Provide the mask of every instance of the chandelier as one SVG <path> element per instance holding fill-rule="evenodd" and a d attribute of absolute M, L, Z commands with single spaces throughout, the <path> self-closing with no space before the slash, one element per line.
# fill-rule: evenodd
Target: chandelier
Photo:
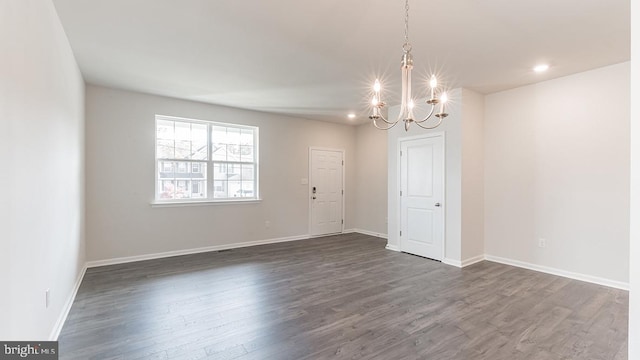
<path fill-rule="evenodd" d="M 401 120 L 405 122 L 404 128 L 407 132 L 412 122 L 424 129 L 433 129 L 440 125 L 443 119 L 449 115 L 445 111 L 445 104 L 447 101 L 447 96 L 446 92 L 438 93 L 438 83 L 435 75 L 432 75 L 429 82 L 430 90 L 430 95 L 426 101 L 431 107 L 429 114 L 421 120 L 415 119 L 413 112 L 414 106 L 414 102 L 411 96 L 411 71 L 413 67 L 413 59 L 411 53 L 412 47 L 409 41 L 409 5 L 408 0 L 405 0 L 405 42 L 402 47 L 403 53 L 401 60 L 402 80 L 402 89 L 400 111 L 398 118 L 394 121 L 390 121 L 383 115 L 382 110 L 386 104 L 382 101 L 381 92 L 381 84 L 377 78 L 373 88 L 373 97 L 371 103 L 374 112 L 368 117 L 373 120 L 374 127 L 383 130 L 388 130 L 395 126 Z M 433 116 L 437 104 L 440 104 L 440 110 L 434 115 L 439 119 L 433 124 L 423 124 Z M 384 121 L 380 126 L 378 120 Z"/>

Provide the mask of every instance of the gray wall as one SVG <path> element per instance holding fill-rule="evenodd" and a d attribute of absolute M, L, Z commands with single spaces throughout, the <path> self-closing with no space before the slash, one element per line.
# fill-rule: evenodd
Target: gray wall
<path fill-rule="evenodd" d="M 357 127 L 356 134 L 356 195 L 355 226 L 358 231 L 381 237 L 387 237 L 387 132 L 376 129 L 370 122 Z"/>
<path fill-rule="evenodd" d="M 612 281 L 623 287 L 629 279 L 629 88 L 629 63 L 623 63 L 486 96 L 485 110 L 485 230 L 486 252 L 489 255 L 585 276 L 594 280 Z M 546 248 L 537 247 L 539 238 L 546 238 Z"/>
<path fill-rule="evenodd" d="M 462 176 L 461 181 L 462 193 L 461 198 L 462 206 L 461 215 L 462 231 L 461 238 L 462 242 L 461 257 L 462 261 L 473 261 L 484 255 L 485 248 L 484 231 L 484 203 L 484 108 L 485 96 L 467 89 L 462 89 L 462 133 L 461 137 L 462 145 Z"/>
<path fill-rule="evenodd" d="M 0 340 L 44 340 L 55 336 L 84 263 L 84 171 L 83 157 L 84 83 L 52 3 L 41 0 L 5 0 L 0 2 L 0 118 L 3 127 L 0 133 L 0 186 L 3 190 L 3 198 L 0 202 L 0 284 Z M 45 289 L 50 289 L 50 306 L 45 308 Z"/>
<path fill-rule="evenodd" d="M 376 134 L 362 134 L 358 137 L 356 127 L 268 114 L 93 86 L 88 86 L 86 98 L 87 114 L 87 232 L 89 260 L 103 260 L 257 241 L 308 236 L 308 185 L 301 185 L 301 178 L 308 178 L 308 148 L 312 146 L 346 150 L 345 169 L 345 229 L 364 228 L 381 232 L 381 227 L 375 225 L 384 215 L 376 215 L 372 221 L 359 225 L 356 218 L 358 189 L 357 182 L 357 164 L 376 163 L 367 159 L 370 152 L 358 153 L 356 145 L 359 137 L 365 145 L 373 144 Z M 260 126 L 260 192 L 263 200 L 256 204 L 236 204 L 170 207 L 150 207 L 154 194 L 154 168 L 155 114 Z M 384 201 L 369 199 L 382 207 Z M 374 189 L 379 197 L 387 196 Z M 271 227 L 265 227 L 265 221 L 270 221 Z M 377 212 L 384 214 L 385 208 L 380 208 Z"/>

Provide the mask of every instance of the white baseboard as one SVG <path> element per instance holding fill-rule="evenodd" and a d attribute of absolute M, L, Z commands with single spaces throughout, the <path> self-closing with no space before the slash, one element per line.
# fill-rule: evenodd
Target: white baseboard
<path fill-rule="evenodd" d="M 617 281 L 598 277 L 549 267 L 500 257 L 489 255 L 485 255 L 486 260 L 527 269 L 550 274 L 587 282 L 610 287 L 629 291 L 629 284 L 624 282 Z"/>
<path fill-rule="evenodd" d="M 484 255 L 481 255 L 470 258 L 461 261 L 448 258 L 443 258 L 442 263 L 460 268 L 463 268 L 474 264 L 485 260 L 485 256 Z"/>
<path fill-rule="evenodd" d="M 483 254 L 470 258 L 466 259 L 462 261 L 461 265 L 463 268 L 477 263 L 485 260 L 485 255 Z"/>
<path fill-rule="evenodd" d="M 380 238 L 387 239 L 387 234 L 379 233 L 362 229 L 356 228 L 352 228 L 354 229 L 346 229 L 342 232 L 345 233 L 358 233 L 371 236 Z"/>
<path fill-rule="evenodd" d="M 400 250 L 399 246 L 390 244 L 388 243 L 385 248 L 392 251 L 400 252 Z"/>
<path fill-rule="evenodd" d="M 87 267 L 89 268 L 126 263 L 163 258 L 200 253 L 232 249 L 269 244 L 309 239 L 310 235 L 301 235 L 295 236 L 278 238 L 245 242 L 211 246 L 198 248 L 181 250 L 150 254 L 101 260 L 87 262 Z"/>
<path fill-rule="evenodd" d="M 309 239 L 314 236 L 307 235 L 303 235 L 270 239 L 236 243 L 189 249 L 149 254 L 92 261 L 87 262 L 87 267 L 89 268 L 126 263 L 163 258 L 207 252 L 254 246 L 293 241 Z M 386 239 L 386 234 L 376 233 L 360 229 L 346 229 L 342 233 L 358 233 Z M 316 236 L 321 237 L 326 235 Z"/>
<path fill-rule="evenodd" d="M 67 299 L 59 316 L 49 336 L 49 341 L 57 341 L 63 326 L 67 318 L 73 304 L 75 300 L 76 296 L 85 274 L 87 269 L 87 265 L 86 262 L 79 273 L 73 288 Z"/>
<path fill-rule="evenodd" d="M 460 268 L 462 268 L 462 263 L 461 261 L 447 258 L 443 258 L 445 259 L 442 259 L 442 263 Z"/>

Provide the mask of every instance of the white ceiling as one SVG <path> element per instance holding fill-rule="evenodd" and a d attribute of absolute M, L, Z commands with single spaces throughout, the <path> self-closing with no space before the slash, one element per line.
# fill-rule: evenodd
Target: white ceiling
<path fill-rule="evenodd" d="M 403 40 L 404 2 L 400 0 L 323 0 L 317 1 L 283 0 L 274 1 L 198 0 L 53 0 L 85 79 L 89 83 L 191 100 L 345 123 L 367 121 L 370 85 L 377 76 L 392 90 L 398 87 L 400 75 L 399 64 Z M 410 35 L 414 59 L 414 93 L 426 90 L 419 82 L 435 70 L 448 88 L 465 87 L 485 94 L 630 60 L 630 0 L 410 0 Z M 543 75 L 535 74 L 531 68 L 539 62 L 548 62 L 552 68 Z M 347 120 L 346 113 L 357 112 L 356 120 Z M 386 100 L 392 103 L 398 99 L 390 94 Z"/>

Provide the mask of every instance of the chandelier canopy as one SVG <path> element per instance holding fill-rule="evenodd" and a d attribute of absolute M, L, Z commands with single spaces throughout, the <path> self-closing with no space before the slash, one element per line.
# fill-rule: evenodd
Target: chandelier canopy
<path fill-rule="evenodd" d="M 413 59 L 411 53 L 412 47 L 409 41 L 409 5 L 408 0 L 405 0 L 405 41 L 402 47 L 403 53 L 401 60 L 402 82 L 402 89 L 400 111 L 398 118 L 394 121 L 389 121 L 383 114 L 382 110 L 386 104 L 382 101 L 381 92 L 382 86 L 378 79 L 374 80 L 373 95 L 371 103 L 373 112 L 368 118 L 372 119 L 375 127 L 382 130 L 388 130 L 395 126 L 401 120 L 405 122 L 404 128 L 407 132 L 412 122 L 423 129 L 433 129 L 440 125 L 443 119 L 448 115 L 445 111 L 445 104 L 447 101 L 447 94 L 443 91 L 439 93 L 438 82 L 434 74 L 429 80 L 430 93 L 426 103 L 432 106 L 428 115 L 424 119 L 416 120 L 413 113 L 414 103 L 411 92 L 411 71 L 413 67 Z M 437 104 L 441 104 L 440 109 L 435 115 L 438 119 L 434 124 L 423 124 L 433 116 Z M 383 124 L 378 124 L 378 120 L 382 120 Z"/>

